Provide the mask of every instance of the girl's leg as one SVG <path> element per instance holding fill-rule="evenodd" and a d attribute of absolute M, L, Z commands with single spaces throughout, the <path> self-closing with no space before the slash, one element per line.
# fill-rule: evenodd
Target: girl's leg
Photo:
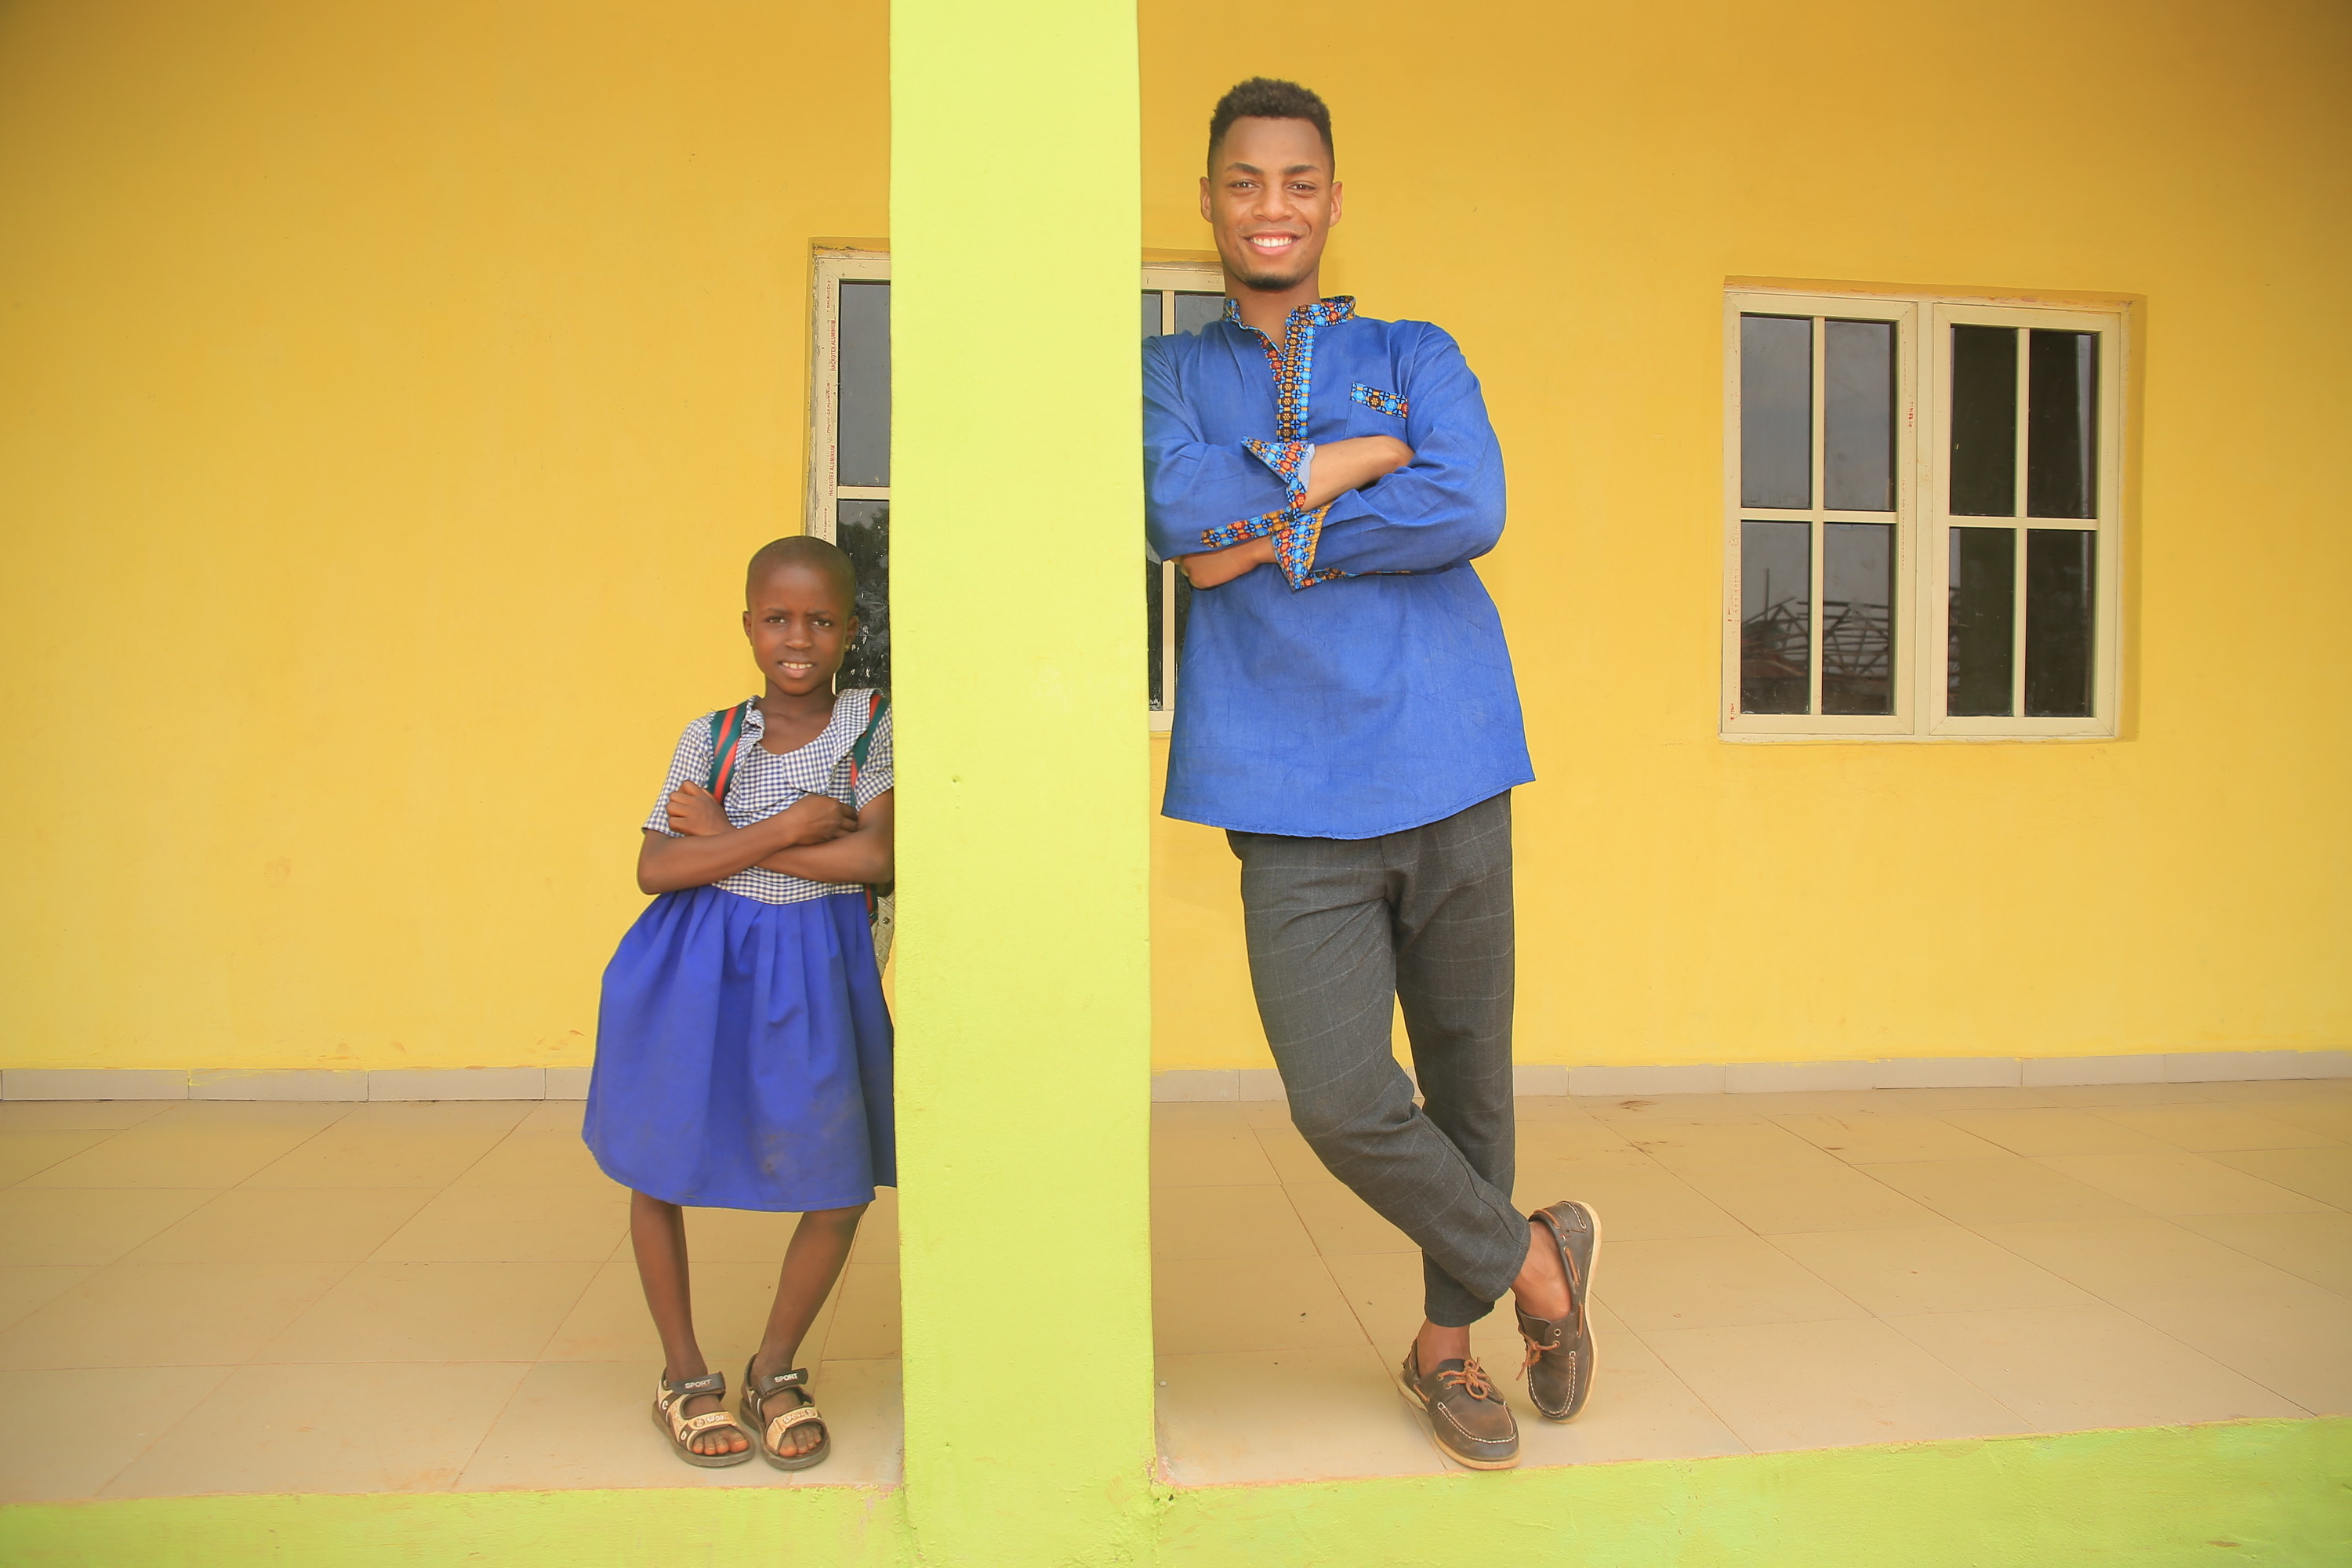
<path fill-rule="evenodd" d="M 666 1381 L 675 1382 L 700 1376 L 708 1371 L 693 1331 L 688 1264 L 681 1207 L 640 1193 L 632 1193 L 631 1238 L 644 1291 L 664 1348 Z M 729 1427 L 698 1433 L 688 1442 L 696 1453 L 709 1455 L 740 1452 L 749 1446 L 742 1433 Z M 685 1403 L 683 1414 L 692 1416 L 722 1407 L 722 1402 L 711 1395 L 697 1395 Z"/>
<path fill-rule="evenodd" d="M 845 1265 L 866 1205 L 804 1213 L 795 1229 L 782 1267 L 775 1298 L 751 1371 L 763 1376 L 790 1369 L 806 1333 Z M 789 1456 L 805 1452 L 816 1446 L 819 1427 L 814 1422 L 793 1426 L 783 1439 L 783 1452 Z M 782 1415 L 788 1405 L 772 1405 L 767 1415 Z"/>

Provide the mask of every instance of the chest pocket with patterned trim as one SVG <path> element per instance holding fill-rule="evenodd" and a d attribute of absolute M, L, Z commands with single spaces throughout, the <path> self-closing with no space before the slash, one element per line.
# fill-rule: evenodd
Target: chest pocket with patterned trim
<path fill-rule="evenodd" d="M 1409 407 L 1407 400 L 1401 395 L 1360 383 L 1351 384 L 1349 395 L 1352 400 L 1371 409 L 1402 419 L 1407 416 Z"/>

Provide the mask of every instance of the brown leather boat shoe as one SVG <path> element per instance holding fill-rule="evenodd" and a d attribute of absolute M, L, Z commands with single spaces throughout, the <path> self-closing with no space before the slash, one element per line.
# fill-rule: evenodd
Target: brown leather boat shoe
<path fill-rule="evenodd" d="M 1583 1203 L 1564 1200 L 1538 1211 L 1528 1218 L 1548 1229 L 1559 1251 L 1570 1286 L 1570 1310 L 1563 1317 L 1549 1321 L 1517 1310 L 1517 1327 L 1528 1347 L 1521 1372 L 1527 1379 L 1530 1399 L 1541 1415 L 1554 1421 L 1568 1421 L 1580 1413 L 1590 1392 L 1593 1370 L 1593 1339 L 1589 1318 L 1590 1291 L 1601 1230 L 1596 1214 Z"/>
<path fill-rule="evenodd" d="M 1510 1411 L 1475 1359 L 1443 1361 L 1426 1375 L 1417 1371 L 1416 1347 L 1409 1346 L 1401 1368 L 1402 1384 L 1408 1398 L 1426 1414 L 1438 1445 L 1448 1456 L 1467 1468 L 1486 1470 L 1511 1468 L 1519 1463 L 1517 1430 Z"/>

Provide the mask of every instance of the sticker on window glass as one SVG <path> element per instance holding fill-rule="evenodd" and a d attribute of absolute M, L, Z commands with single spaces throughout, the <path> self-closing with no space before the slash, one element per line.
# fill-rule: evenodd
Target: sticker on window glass
<path fill-rule="evenodd" d="M 1402 418 L 1406 417 L 1408 411 L 1408 401 L 1399 395 L 1359 383 L 1351 385 L 1350 395 L 1353 400 L 1372 409 Z"/>

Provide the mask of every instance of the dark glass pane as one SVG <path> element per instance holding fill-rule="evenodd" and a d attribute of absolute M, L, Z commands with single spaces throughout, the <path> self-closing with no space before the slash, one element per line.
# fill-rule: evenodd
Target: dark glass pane
<path fill-rule="evenodd" d="M 1882 715 L 1893 713 L 1893 594 L 1895 576 L 1895 531 L 1890 524 L 1825 523 L 1822 570 L 1822 704 L 1824 714 Z"/>
<path fill-rule="evenodd" d="M 2015 616 L 2015 530 L 1955 527 L 1950 532 L 1948 635 L 1948 713 L 1962 716 L 2006 716 L 2011 714 Z"/>
<path fill-rule="evenodd" d="M 1811 322 L 1809 319 L 1745 315 L 1741 316 L 1741 505 L 1807 510 L 1811 504 Z"/>
<path fill-rule="evenodd" d="M 1147 677 L 1149 707 L 1154 711 L 1164 710 L 1166 699 L 1163 666 L 1163 564 L 1148 559 L 1145 563 L 1148 664 Z"/>
<path fill-rule="evenodd" d="M 2030 333 L 2028 434 L 2028 514 L 2034 517 L 2090 518 L 2095 515 L 2096 479 L 2098 342 L 2097 333 L 2034 330 Z"/>
<path fill-rule="evenodd" d="M 838 388 L 837 482 L 842 486 L 883 487 L 889 485 L 890 432 L 890 345 L 889 284 L 882 280 L 845 280 L 840 286 Z"/>
<path fill-rule="evenodd" d="M 1161 335 L 1163 309 L 1161 294 L 1156 290 L 1144 290 L 1141 295 L 1141 337 L 1148 338 Z"/>
<path fill-rule="evenodd" d="M 2024 710 L 2028 716 L 2089 716 L 2093 710 L 2095 589 L 2095 534 L 2089 531 L 2033 529 L 2027 533 Z"/>
<path fill-rule="evenodd" d="M 1957 515 L 2011 516 L 2015 513 L 2017 332 L 2015 329 L 1959 324 L 1952 328 L 1949 511 Z"/>
<path fill-rule="evenodd" d="M 1180 333 L 1195 333 L 1204 326 L 1223 319 L 1225 296 L 1221 293 L 1179 292 L 1175 300 L 1175 331 Z"/>
<path fill-rule="evenodd" d="M 1811 556 L 1809 522 L 1743 521 L 1740 561 L 1742 575 L 1740 709 L 1743 713 L 1802 714 L 1810 710 Z"/>
<path fill-rule="evenodd" d="M 836 679 L 837 689 L 871 688 L 888 691 L 890 684 L 888 564 L 888 501 L 844 500 L 836 501 L 835 542 L 856 567 L 858 630 Z"/>
<path fill-rule="evenodd" d="M 1832 321 L 1825 323 L 1824 506 L 1835 510 L 1885 511 L 1895 510 L 1895 325 L 1892 322 Z"/>

